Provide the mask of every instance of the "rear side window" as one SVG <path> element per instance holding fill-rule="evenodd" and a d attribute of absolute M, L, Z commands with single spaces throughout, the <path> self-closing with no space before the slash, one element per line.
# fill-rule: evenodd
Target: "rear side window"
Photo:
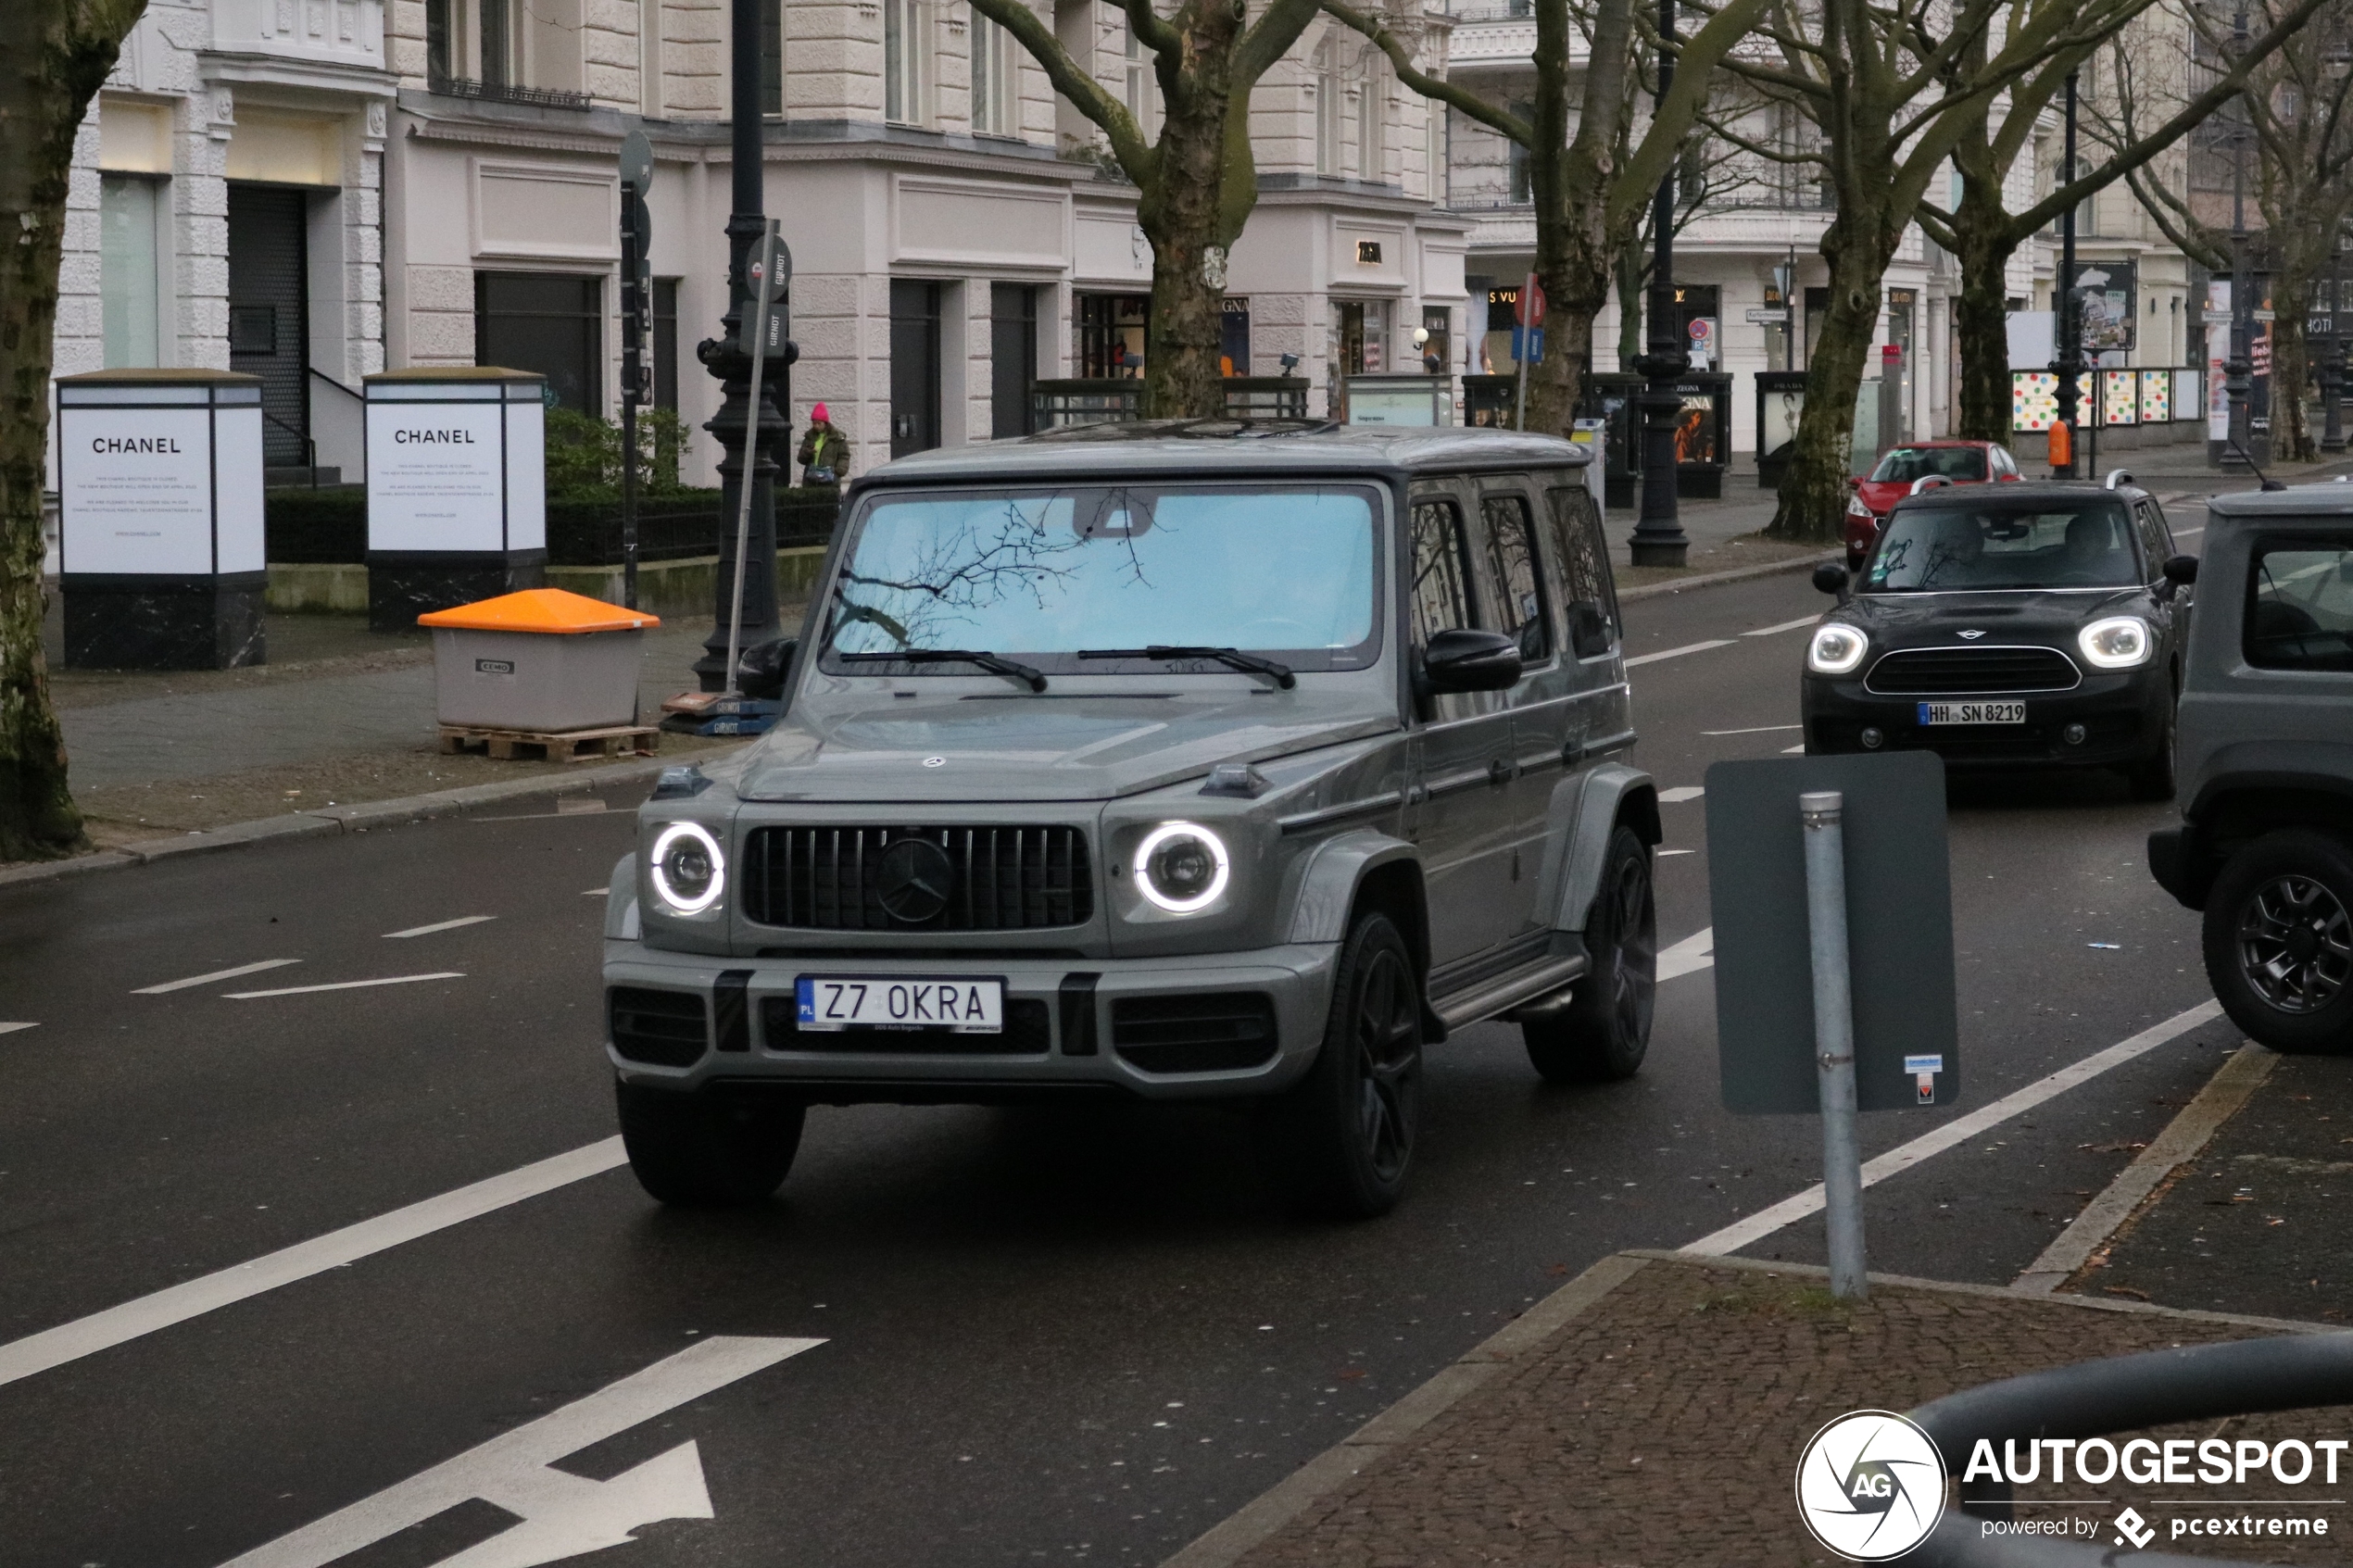
<path fill-rule="evenodd" d="M 1413 641 L 1425 647 L 1434 633 L 1472 626 L 1468 592 L 1469 558 L 1460 509 L 1451 500 L 1434 499 L 1415 502 L 1411 511 Z"/>
<path fill-rule="evenodd" d="M 1548 492 L 1554 550 L 1565 581 L 1567 604 L 1591 603 L 1595 607 L 1615 641 L 1617 630 L 1617 612 L 1606 544 L 1599 513 L 1586 487 L 1557 487 Z"/>
<path fill-rule="evenodd" d="M 2153 581 L 2158 575 L 2165 563 L 2175 552 L 2170 530 L 2157 503 L 2152 499 L 2139 502 L 2144 549 L 2145 556 L 2145 574 Z"/>
<path fill-rule="evenodd" d="M 1481 513 L 1485 535 L 1487 573 L 1481 583 L 1483 604 L 1490 608 L 1480 625 L 1516 638 L 1524 662 L 1537 662 L 1551 657 L 1549 617 L 1539 577 L 1534 525 L 1526 498 L 1516 494 L 1491 494 L 1481 498 Z"/>
<path fill-rule="evenodd" d="M 2259 668 L 2353 672 L 2353 551 L 2302 543 L 2258 546 L 2252 558 L 2242 649 L 2248 663 Z"/>

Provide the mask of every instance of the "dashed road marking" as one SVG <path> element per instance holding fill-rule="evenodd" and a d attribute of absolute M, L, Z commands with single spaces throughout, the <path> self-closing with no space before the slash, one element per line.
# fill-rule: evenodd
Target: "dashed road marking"
<path fill-rule="evenodd" d="M 1720 737 L 1799 730 L 1804 727 L 1799 722 L 1739 729 L 1706 732 L 1700 732 L 1704 737 Z"/>
<path fill-rule="evenodd" d="M 1862 1185 L 1867 1187 L 1922 1162 L 2027 1111 L 2065 1092 L 2221 1016 L 2221 1003 L 2209 1000 L 2056 1072 L 1972 1112 L 1957 1117 L 1862 1164 Z M 1729 1256 L 1824 1208 L 1824 1188 L 1819 1184 L 1678 1249 L 1688 1256 Z"/>
<path fill-rule="evenodd" d="M 165 994 L 301 962 L 297 959 L 271 959 L 135 989 L 130 994 L 149 996 Z"/>
<path fill-rule="evenodd" d="M 461 972 L 434 972 L 424 973 L 273 989 L 223 994 L 227 999 L 254 999 L 408 984 L 466 977 Z"/>
<path fill-rule="evenodd" d="M 1793 755 L 1802 754 L 1806 750 L 1804 742 L 1798 745 L 1783 748 L 1781 755 Z"/>
<path fill-rule="evenodd" d="M 1767 627 L 1750 630 L 1741 634 L 1749 637 L 1758 637 L 1771 635 L 1813 625 L 1820 620 L 1820 614 L 1816 614 Z"/>
<path fill-rule="evenodd" d="M 589 897 L 606 897 L 610 895 L 610 889 L 607 887 L 598 887 L 584 890 L 581 896 Z"/>
<path fill-rule="evenodd" d="M 1662 858 L 1666 857 L 1692 855 L 1694 851 L 1683 848 L 1657 849 L 1655 855 Z"/>
<path fill-rule="evenodd" d="M 1685 802 L 1704 797 L 1705 786 L 1676 786 L 1658 793 L 1657 798 L 1660 803 L 1670 804 Z"/>
<path fill-rule="evenodd" d="M 1629 669 L 1638 666 L 1706 650 L 1733 646 L 1734 639 L 1714 639 L 1624 659 L 1622 667 Z"/>
<path fill-rule="evenodd" d="M 1710 926 L 1659 951 L 1656 961 L 1655 979 L 1661 982 L 1713 966 L 1713 930 Z"/>
<path fill-rule="evenodd" d="M 434 934 L 493 921 L 497 917 L 487 915 L 472 915 L 384 934 L 383 939 L 406 939 Z"/>
<path fill-rule="evenodd" d="M 0 1035 L 38 1027 L 38 1021 L 32 1022 L 0 1022 Z"/>

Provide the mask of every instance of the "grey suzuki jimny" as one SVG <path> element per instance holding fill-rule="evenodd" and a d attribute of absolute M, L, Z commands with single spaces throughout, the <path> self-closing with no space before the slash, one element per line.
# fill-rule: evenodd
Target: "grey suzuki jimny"
<path fill-rule="evenodd" d="M 811 1104 L 1131 1100 L 1254 1102 L 1290 1198 L 1326 1213 L 1375 1215 L 1397 1200 L 1419 1135 L 1423 1049 L 1483 1019 L 1516 1021 L 1536 1072 L 1550 1081 L 1618 1080 L 1639 1069 L 1651 1023 L 1656 944 L 1649 853 L 1660 835 L 1653 782 L 1620 759 L 1634 742 L 1609 558 L 1575 445 L 1505 433 L 1171 422 L 1086 427 L 898 459 L 854 483 L 784 678 L 785 714 L 765 738 L 717 768 L 669 770 L 639 814 L 639 851 L 615 867 L 604 946 L 610 1049 L 629 1161 L 652 1197 L 681 1205 L 757 1201 L 784 1181 Z"/>

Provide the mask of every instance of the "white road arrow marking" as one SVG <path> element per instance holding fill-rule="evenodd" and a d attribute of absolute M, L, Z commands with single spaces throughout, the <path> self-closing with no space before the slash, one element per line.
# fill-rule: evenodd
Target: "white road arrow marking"
<path fill-rule="evenodd" d="M 664 1520 L 714 1518 L 696 1444 L 690 1440 L 609 1481 L 596 1482 L 550 1468 L 552 1462 L 824 1342 L 810 1338 L 713 1336 L 598 1391 L 232 1561 L 222 1568 L 322 1568 L 326 1564 L 474 1499 L 519 1514 L 522 1523 L 436 1564 L 434 1568 L 532 1568 L 624 1543 L 637 1528 Z"/>
<path fill-rule="evenodd" d="M 1711 925 L 1663 949 L 1657 954 L 1655 980 L 1661 982 L 1713 966 L 1713 933 Z"/>

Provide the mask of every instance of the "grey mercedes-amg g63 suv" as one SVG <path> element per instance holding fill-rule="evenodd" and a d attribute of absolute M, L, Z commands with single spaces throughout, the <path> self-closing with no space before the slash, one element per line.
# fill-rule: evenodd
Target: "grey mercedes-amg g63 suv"
<path fill-rule="evenodd" d="M 1655 947 L 1650 851 L 1660 836 L 1653 782 L 1621 759 L 1634 742 L 1612 575 L 1578 445 L 1511 433 L 1169 422 L 1088 427 L 898 459 L 855 483 L 784 677 L 785 714 L 769 735 L 719 767 L 671 769 L 640 811 L 638 852 L 615 867 L 604 947 L 610 1049 L 628 1157 L 648 1192 L 673 1204 L 756 1201 L 782 1183 L 811 1104 L 1130 1098 L 1259 1101 L 1290 1196 L 1327 1213 L 1378 1214 L 1398 1198 L 1419 1132 L 1423 1050 L 1482 1019 L 1516 1020 L 1537 1072 L 1554 1081 L 1624 1078 L 1638 1070 L 1650 1033 Z"/>

